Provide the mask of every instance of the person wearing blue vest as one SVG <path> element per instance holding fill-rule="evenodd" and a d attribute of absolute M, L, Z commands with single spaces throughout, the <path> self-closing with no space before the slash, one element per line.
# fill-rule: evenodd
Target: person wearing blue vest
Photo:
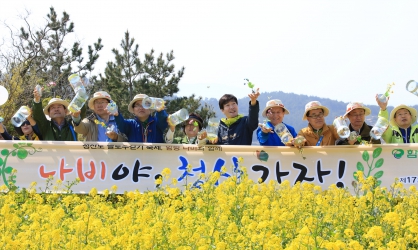
<path fill-rule="evenodd" d="M 269 120 L 264 124 L 260 124 L 257 130 L 257 138 L 260 144 L 264 146 L 285 146 L 281 139 L 282 133 L 289 133 L 294 139 L 297 135 L 295 129 L 291 126 L 287 124 L 283 123 L 284 115 L 291 113 L 286 109 L 281 100 L 275 99 L 273 100 L 269 100 L 266 104 L 266 106 L 262 112 L 262 116 Z M 283 131 L 286 129 L 274 129 L 279 127 L 282 123 L 287 130 L 288 131 Z M 291 139 L 290 137 L 287 138 Z"/>
<path fill-rule="evenodd" d="M 149 96 L 143 94 L 137 94 L 134 98 L 129 104 L 128 111 L 136 117 L 133 119 L 124 119 L 121 113 L 115 113 L 115 119 L 118 129 L 127 136 L 129 142 L 137 142 L 160 143 L 164 143 L 164 139 L 163 136 L 164 132 L 168 126 L 168 122 L 167 121 L 168 115 L 164 109 L 164 107 L 160 110 L 156 110 L 154 115 L 150 114 L 155 110 L 145 109 L 142 105 L 142 101 Z"/>

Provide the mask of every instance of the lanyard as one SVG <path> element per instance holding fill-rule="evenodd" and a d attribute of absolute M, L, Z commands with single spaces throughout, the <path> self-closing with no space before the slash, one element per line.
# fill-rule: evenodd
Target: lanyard
<path fill-rule="evenodd" d="M 316 145 L 316 146 L 320 146 L 321 143 L 323 138 L 323 135 L 321 135 Z"/>

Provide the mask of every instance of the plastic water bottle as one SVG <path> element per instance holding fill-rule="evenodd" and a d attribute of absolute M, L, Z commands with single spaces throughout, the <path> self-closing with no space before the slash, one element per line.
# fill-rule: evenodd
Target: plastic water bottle
<path fill-rule="evenodd" d="M 386 118 L 382 117 L 379 117 L 377 121 L 373 127 L 370 132 L 370 135 L 373 139 L 378 140 L 379 140 L 388 127 L 389 125 L 389 123 Z"/>
<path fill-rule="evenodd" d="M 216 118 L 213 117 L 209 119 L 208 123 L 208 127 L 206 128 L 207 136 L 206 138 L 210 141 L 214 141 L 217 137 L 218 139 L 218 134 L 219 120 Z"/>
<path fill-rule="evenodd" d="M 146 97 L 146 98 L 142 100 L 142 105 L 144 109 L 153 109 L 159 111 L 163 109 L 164 107 L 164 100 L 160 98 L 150 97 Z"/>
<path fill-rule="evenodd" d="M 352 131 L 349 136 L 349 138 L 348 136 L 349 140 L 353 140 L 357 139 L 358 135 L 359 135 L 357 131 Z"/>
<path fill-rule="evenodd" d="M 411 80 L 407 82 L 406 86 L 406 90 L 415 95 L 418 96 L 418 82 L 413 80 Z"/>
<path fill-rule="evenodd" d="M 116 103 L 112 101 L 111 100 L 109 104 L 108 102 L 107 109 L 112 115 L 115 115 L 118 110 L 118 107 Z"/>
<path fill-rule="evenodd" d="M 40 96 L 41 98 L 42 96 L 42 87 L 40 85 L 36 85 L 36 87 L 35 87 Z"/>
<path fill-rule="evenodd" d="M 85 88 L 83 83 L 79 75 L 77 74 L 73 74 L 68 77 L 68 81 L 69 80 L 71 86 L 76 94 L 77 94 L 78 91 L 83 90 L 85 91 Z"/>
<path fill-rule="evenodd" d="M 394 93 L 391 91 L 391 88 L 396 84 L 392 83 L 390 84 L 388 84 L 387 87 L 386 92 L 383 94 L 378 95 L 378 100 L 384 103 L 386 103 L 390 94 L 390 93 Z"/>
<path fill-rule="evenodd" d="M 74 97 L 68 107 L 69 110 L 74 113 L 75 112 L 80 111 L 83 106 L 88 98 L 88 95 L 85 90 L 79 90 Z"/>
<path fill-rule="evenodd" d="M 348 138 L 350 134 L 350 131 L 347 125 L 347 124 L 346 120 L 342 117 L 341 116 L 336 118 L 335 118 L 333 122 L 334 127 L 336 128 L 337 132 L 341 139 L 342 138 Z"/>
<path fill-rule="evenodd" d="M 173 126 L 175 126 L 181 123 L 189 118 L 188 111 L 188 110 L 183 108 L 172 114 L 168 117 L 170 125 Z"/>
<path fill-rule="evenodd" d="M 17 112 L 15 113 L 11 119 L 12 124 L 16 127 L 20 127 L 26 120 L 29 115 L 30 112 L 29 107 L 25 106 L 21 106 Z"/>
<path fill-rule="evenodd" d="M 293 137 L 287 128 L 283 123 L 279 123 L 274 127 L 274 131 L 280 138 L 283 143 L 286 143 L 292 140 L 293 138 Z"/>
<path fill-rule="evenodd" d="M 297 136 L 299 137 L 296 137 L 294 141 L 294 145 L 300 148 L 301 147 L 304 145 L 305 137 L 301 136 Z"/>

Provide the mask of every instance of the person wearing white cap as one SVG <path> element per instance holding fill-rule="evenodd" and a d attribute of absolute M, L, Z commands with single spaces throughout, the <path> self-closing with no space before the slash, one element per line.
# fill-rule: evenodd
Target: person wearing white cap
<path fill-rule="evenodd" d="M 85 141 L 117 142 L 123 142 L 128 140 L 123 134 L 119 132 L 114 116 L 107 111 L 107 105 L 112 101 L 111 97 L 107 92 L 103 91 L 99 91 L 94 93 L 92 99 L 91 97 L 88 103 L 88 107 L 95 112 L 88 117 L 81 120 L 80 111 L 72 114 L 73 123 L 75 131 L 80 134 L 84 136 Z"/>
<path fill-rule="evenodd" d="M 133 119 L 124 119 L 122 114 L 116 113 L 115 118 L 119 130 L 127 136 L 129 142 L 137 142 L 160 143 L 164 143 L 163 133 L 169 125 L 167 121 L 168 115 L 163 106 L 162 110 L 156 110 L 155 115 L 151 114 L 152 109 L 145 109 L 142 105 L 142 100 L 148 97 L 148 96 L 144 94 L 137 94 L 129 104 L 128 107 L 128 111 L 136 117 Z"/>
<path fill-rule="evenodd" d="M 416 124 L 417 118 L 417 110 L 413 108 L 406 105 L 402 104 L 394 108 L 388 116 L 387 108 L 388 102 L 384 103 L 379 100 L 376 94 L 376 101 L 380 108 L 378 116 L 383 117 L 389 120 L 390 125 L 386 131 L 382 135 L 383 140 L 387 143 L 418 143 L 418 125 Z"/>
<path fill-rule="evenodd" d="M 289 114 L 289 112 L 283 104 L 281 100 L 275 99 L 273 100 L 269 100 L 266 104 L 266 106 L 262 112 L 262 116 L 268 118 L 267 124 L 260 124 L 257 130 L 257 138 L 260 144 L 264 146 L 285 146 L 280 137 L 274 130 L 274 127 L 279 124 L 283 123 L 294 139 L 297 135 L 295 129 L 291 126 L 283 122 L 285 114 Z"/>
<path fill-rule="evenodd" d="M 349 127 L 350 131 L 356 131 L 359 136 L 361 136 L 361 140 L 367 141 L 372 144 L 381 144 L 381 141 L 373 139 L 370 135 L 370 132 L 373 126 L 368 125 L 365 121 L 365 117 L 371 114 L 371 110 L 362 103 L 360 102 L 350 102 L 346 108 L 346 112 L 343 116 L 349 119 L 350 123 Z M 341 139 L 337 141 L 337 145 L 358 145 L 361 143 L 356 139 L 352 140 L 346 139 Z"/>
<path fill-rule="evenodd" d="M 78 141 L 77 134 L 74 129 L 70 122 L 64 118 L 69 114 L 68 106 L 70 104 L 66 101 L 59 98 L 52 98 L 44 109 L 42 109 L 41 97 L 39 93 L 36 88 L 33 90 L 34 98 L 32 108 L 32 115 L 38 126 L 42 134 L 43 140 L 54 141 Z M 48 116 L 52 119 L 48 120 L 45 116 Z"/>
<path fill-rule="evenodd" d="M 303 116 L 303 120 L 308 120 L 308 127 L 302 129 L 298 132 L 298 136 L 302 136 L 306 139 L 304 145 L 307 146 L 319 146 L 334 145 L 339 136 L 334 126 L 332 125 L 327 125 L 325 122 L 325 118 L 329 113 L 329 109 L 321 104 L 319 101 L 311 101 L 305 105 L 305 111 Z"/>

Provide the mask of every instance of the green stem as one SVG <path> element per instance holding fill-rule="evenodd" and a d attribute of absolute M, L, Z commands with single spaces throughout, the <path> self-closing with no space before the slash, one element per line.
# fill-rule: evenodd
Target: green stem
<path fill-rule="evenodd" d="M 9 188 L 10 188 L 8 181 L 7 183 L 6 174 L 5 172 L 7 160 L 11 153 L 17 150 L 15 148 L 13 151 L 9 152 L 9 153 L 5 158 L 2 168 L 2 177 L 4 182 L 8 189 Z"/>

